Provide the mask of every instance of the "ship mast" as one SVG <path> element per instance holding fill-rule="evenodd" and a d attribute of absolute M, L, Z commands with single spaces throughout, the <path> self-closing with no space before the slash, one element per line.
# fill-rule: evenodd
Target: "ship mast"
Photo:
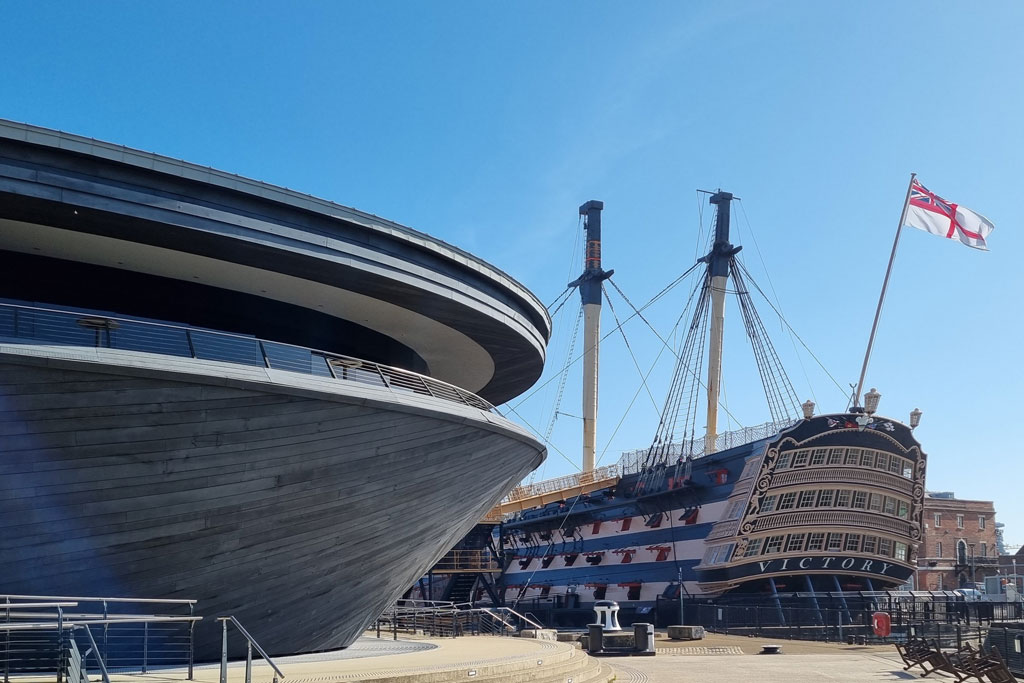
<path fill-rule="evenodd" d="M 741 249 L 729 243 L 730 210 L 733 194 L 719 191 L 711 196 L 710 202 L 718 207 L 715 230 L 715 239 L 712 249 L 703 259 L 708 265 L 707 274 L 710 284 L 712 304 L 707 387 L 707 429 L 704 443 L 706 454 L 714 452 L 717 438 L 717 409 L 720 391 L 726 289 L 733 257 Z"/>
<path fill-rule="evenodd" d="M 601 214 L 604 202 L 591 200 L 579 207 L 579 214 L 585 218 L 586 238 L 584 249 L 584 273 L 568 286 L 578 286 L 580 292 L 584 314 L 583 404 L 583 477 L 591 476 L 595 468 L 596 436 L 596 426 L 598 403 L 598 383 L 600 328 L 600 314 L 602 302 L 602 284 L 614 271 L 605 272 L 601 265 Z"/>

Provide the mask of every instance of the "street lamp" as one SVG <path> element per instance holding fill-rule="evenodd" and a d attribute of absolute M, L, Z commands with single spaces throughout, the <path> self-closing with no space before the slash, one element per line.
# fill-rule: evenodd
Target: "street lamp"
<path fill-rule="evenodd" d="M 911 429 L 916 428 L 920 423 L 922 412 L 917 408 L 910 412 L 910 425 Z"/>

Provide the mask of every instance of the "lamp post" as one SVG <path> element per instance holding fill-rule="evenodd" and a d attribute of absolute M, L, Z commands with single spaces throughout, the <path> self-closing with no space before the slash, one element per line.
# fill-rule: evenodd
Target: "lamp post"
<path fill-rule="evenodd" d="M 679 597 L 680 621 L 680 625 L 685 625 L 684 604 L 683 592 L 682 569 L 680 565 L 677 569 L 678 569 Z"/>
<path fill-rule="evenodd" d="M 815 403 L 809 399 L 802 404 L 802 408 L 804 419 L 808 420 L 812 418 L 814 413 Z"/>
<path fill-rule="evenodd" d="M 920 409 L 916 408 L 910 413 L 910 426 L 912 430 L 917 427 L 920 423 L 922 412 Z"/>

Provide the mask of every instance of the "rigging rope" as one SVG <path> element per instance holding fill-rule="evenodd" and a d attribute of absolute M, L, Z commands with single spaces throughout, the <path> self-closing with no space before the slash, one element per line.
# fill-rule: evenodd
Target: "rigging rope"
<path fill-rule="evenodd" d="M 619 330 L 636 369 L 641 378 L 642 384 L 642 388 L 646 389 L 649 397 L 656 411 L 657 409 L 657 403 L 652 394 L 641 369 L 627 337 L 615 311 L 612 301 L 608 294 L 607 290 L 602 282 L 601 286 L 614 320 L 617 324 L 616 329 Z"/>
<path fill-rule="evenodd" d="M 559 411 L 564 392 L 566 381 L 568 376 L 568 372 L 578 336 L 579 326 L 583 316 L 583 307 L 581 303 L 579 310 L 570 340 L 570 344 L 560 374 L 560 380 L 557 388 L 555 404 L 552 415 L 546 430 L 544 438 L 545 443 L 549 442 Z"/>
<path fill-rule="evenodd" d="M 815 361 L 822 370 L 837 387 L 845 399 L 848 398 L 847 391 L 831 374 L 821 361 L 817 357 L 800 336 L 796 332 L 778 309 L 774 305 L 757 283 L 750 275 L 744 264 L 736 258 L 735 262 L 751 280 L 751 282 L 757 290 L 776 314 L 784 325 Z"/>

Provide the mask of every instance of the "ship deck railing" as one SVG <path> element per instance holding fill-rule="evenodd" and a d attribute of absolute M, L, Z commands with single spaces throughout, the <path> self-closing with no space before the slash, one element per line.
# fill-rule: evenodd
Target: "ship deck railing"
<path fill-rule="evenodd" d="M 383 388 L 393 393 L 418 394 L 491 412 L 497 412 L 492 404 L 470 392 L 445 382 L 410 371 L 350 356 L 242 335 L 201 328 L 74 310 L 0 302 L 0 343 L 55 345 L 116 349 L 246 365 L 309 375 Z"/>

